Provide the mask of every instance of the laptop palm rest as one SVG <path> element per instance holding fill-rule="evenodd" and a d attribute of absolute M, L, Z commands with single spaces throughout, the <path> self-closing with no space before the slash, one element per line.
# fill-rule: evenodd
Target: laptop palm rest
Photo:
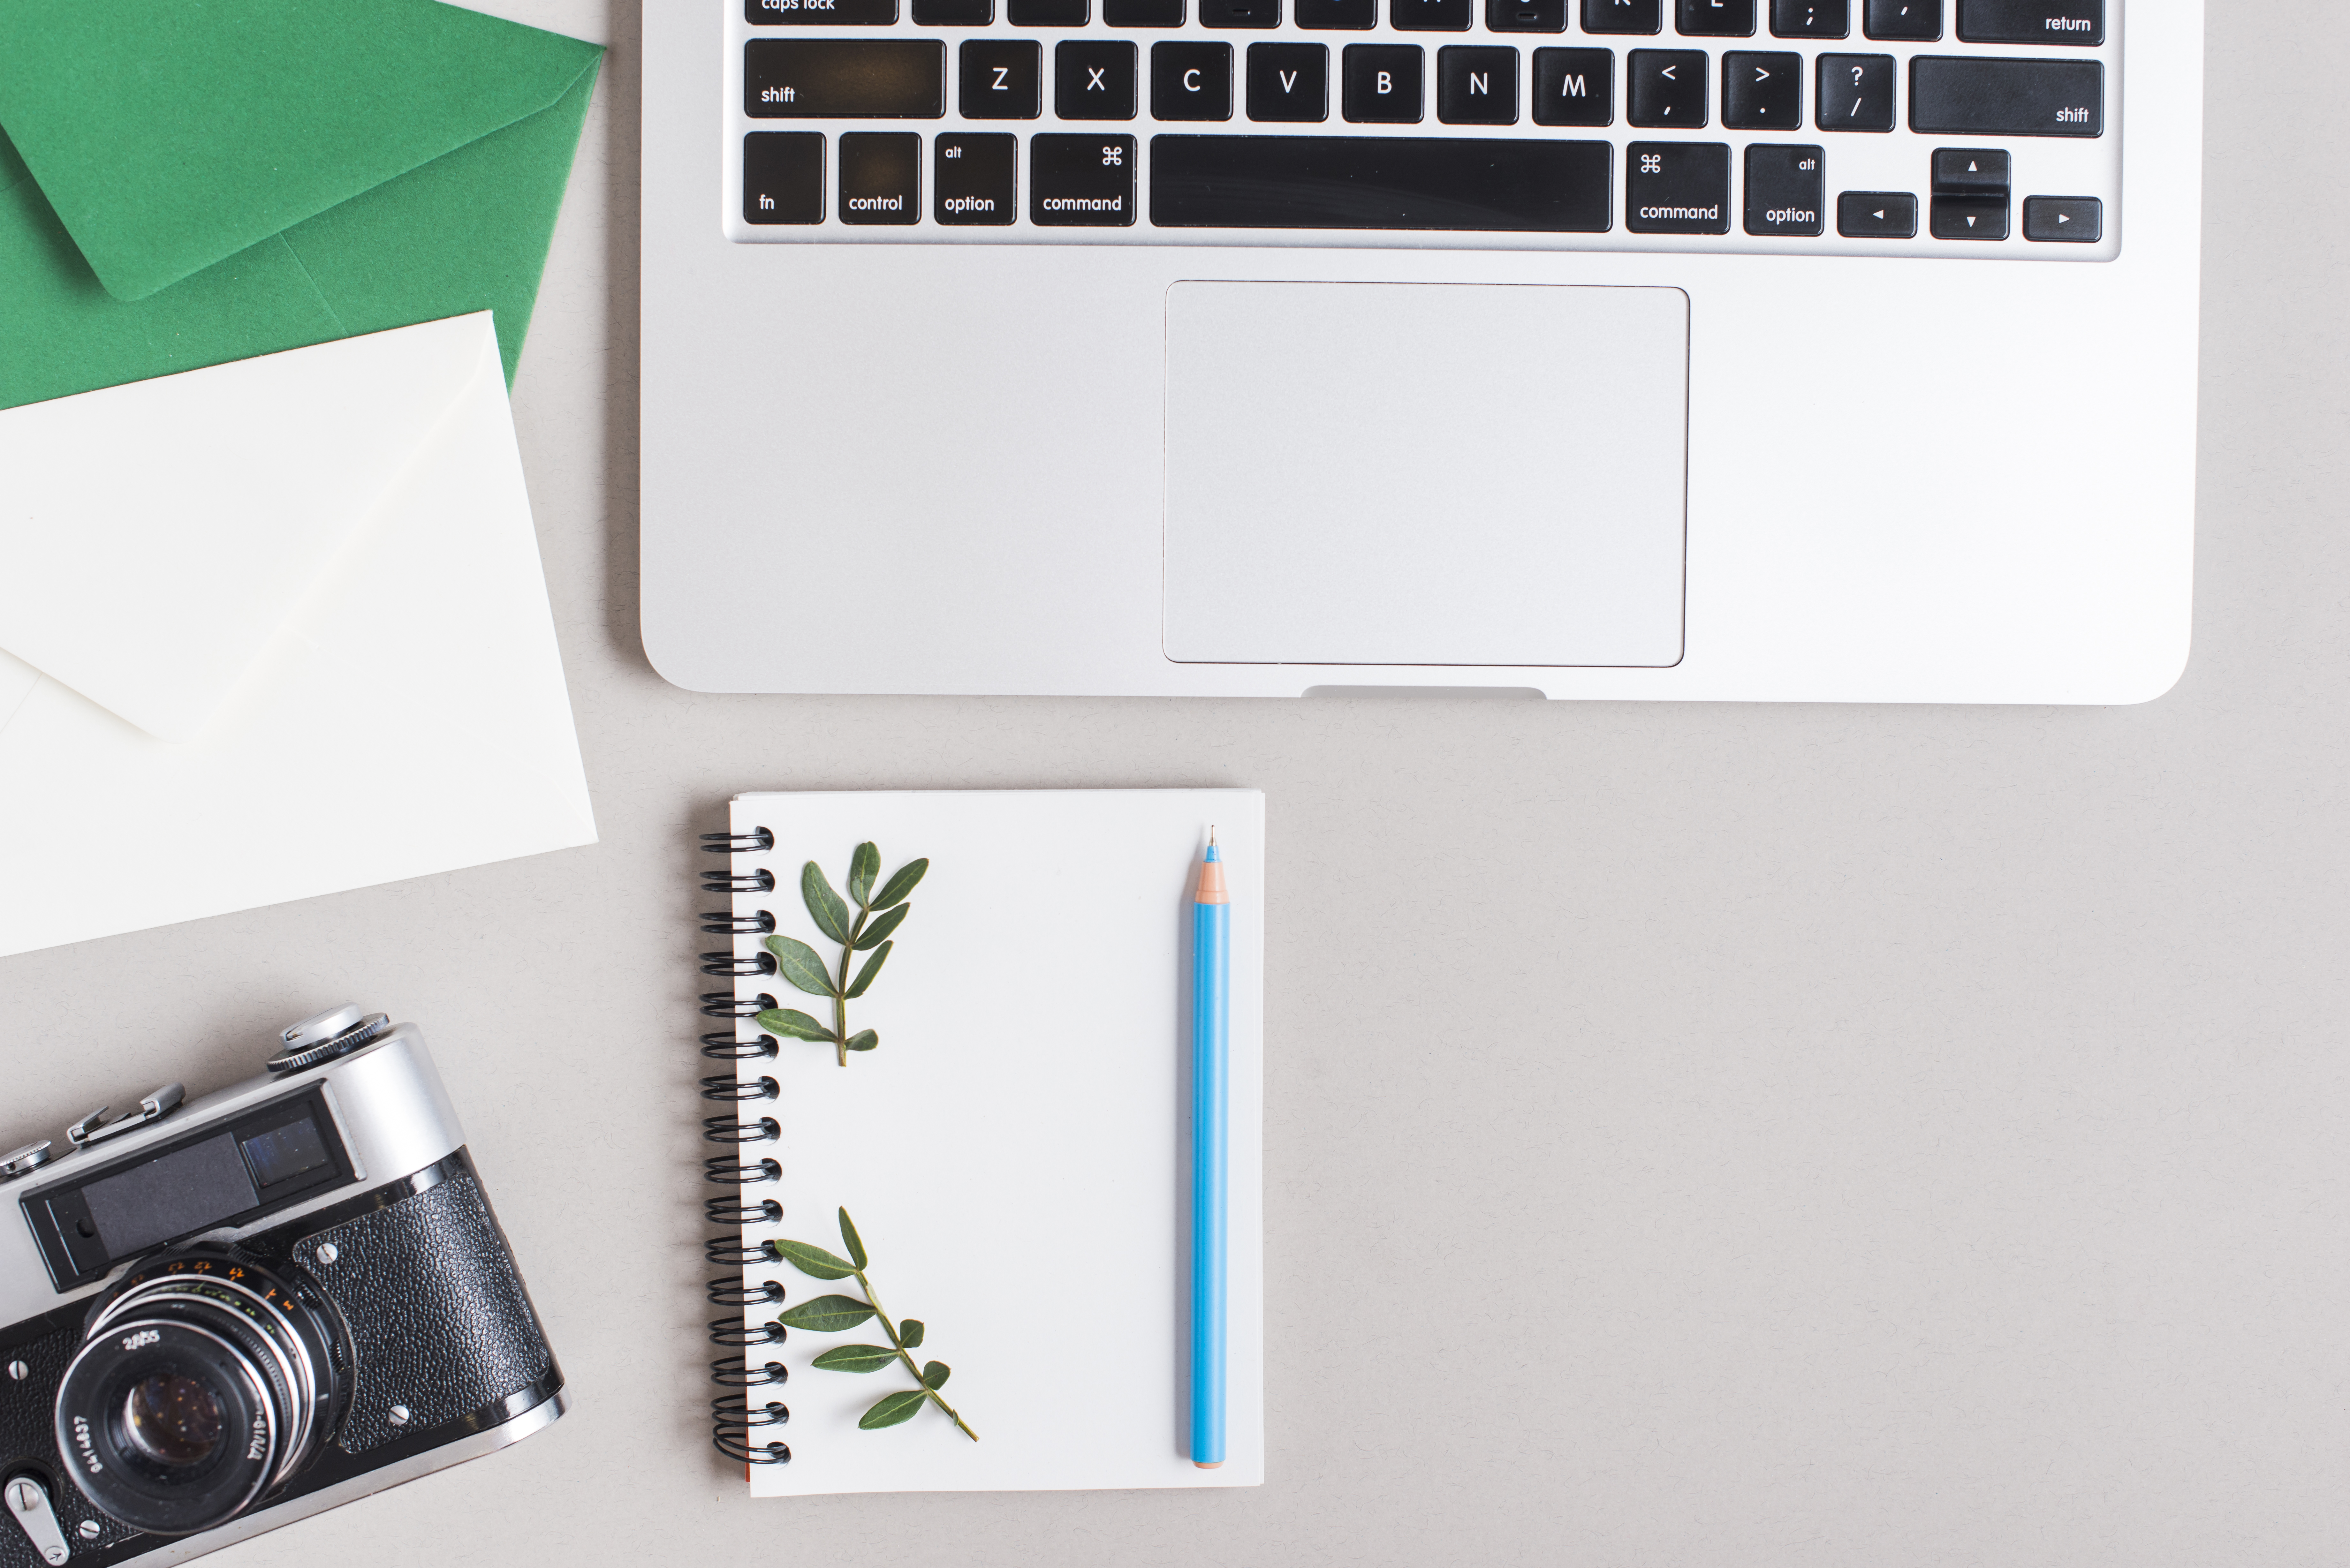
<path fill-rule="evenodd" d="M 1167 296 L 1164 649 L 1176 662 L 1509 666 L 1671 666 L 1682 654 L 1690 305 L 1681 290 L 1658 287 L 1202 282 L 1175 283 Z"/>

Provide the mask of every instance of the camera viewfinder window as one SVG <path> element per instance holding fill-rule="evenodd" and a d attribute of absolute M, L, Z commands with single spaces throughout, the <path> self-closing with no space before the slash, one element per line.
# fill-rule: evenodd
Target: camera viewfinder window
<path fill-rule="evenodd" d="M 329 1166 L 331 1158 L 314 1121 L 306 1116 L 246 1138 L 242 1146 L 256 1181 L 264 1191 L 287 1181 Z"/>
<path fill-rule="evenodd" d="M 230 1133 L 224 1134 L 88 1184 L 81 1191 L 90 1217 L 111 1257 L 120 1258 L 172 1237 L 198 1231 L 255 1206 L 256 1195 Z"/>

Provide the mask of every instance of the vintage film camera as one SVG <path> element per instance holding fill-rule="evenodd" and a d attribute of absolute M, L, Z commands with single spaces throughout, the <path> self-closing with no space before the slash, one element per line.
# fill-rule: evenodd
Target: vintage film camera
<path fill-rule="evenodd" d="M 102 1108 L 68 1128 L 65 1153 L 37 1142 L 0 1159 L 0 1568 L 176 1563 L 513 1443 L 551 1424 L 567 1407 L 562 1377 L 463 1144 L 457 1118 L 417 1029 L 346 1005 L 285 1029 L 265 1075 L 189 1103 L 172 1084 L 111 1122 Z"/>

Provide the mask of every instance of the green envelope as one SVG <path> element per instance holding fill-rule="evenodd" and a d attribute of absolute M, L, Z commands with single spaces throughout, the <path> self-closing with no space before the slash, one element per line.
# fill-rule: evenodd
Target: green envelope
<path fill-rule="evenodd" d="M 600 47 L 425 0 L 0 0 L 0 408 L 490 308 L 510 383 L 602 54 Z"/>

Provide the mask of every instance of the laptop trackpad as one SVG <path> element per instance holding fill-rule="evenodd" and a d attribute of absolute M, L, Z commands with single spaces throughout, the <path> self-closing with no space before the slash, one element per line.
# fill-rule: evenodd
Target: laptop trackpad
<path fill-rule="evenodd" d="M 1650 287 L 1178 282 L 1168 294 L 1164 649 L 1178 662 L 1670 666 L 1682 647 L 1689 302 L 1679 289 Z"/>

